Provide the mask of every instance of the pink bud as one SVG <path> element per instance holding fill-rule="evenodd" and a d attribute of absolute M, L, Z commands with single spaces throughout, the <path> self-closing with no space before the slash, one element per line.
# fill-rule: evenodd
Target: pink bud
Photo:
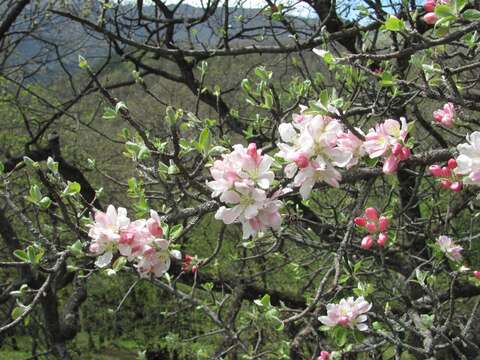
<path fill-rule="evenodd" d="M 377 243 L 379 247 L 384 247 L 384 246 L 386 243 L 388 239 L 388 236 L 386 234 L 382 233 L 380 233 L 378 238 Z"/>
<path fill-rule="evenodd" d="M 378 220 L 378 212 L 376 208 L 370 207 L 365 209 L 365 214 L 367 218 L 368 219 L 373 221 Z"/>
<path fill-rule="evenodd" d="M 437 177 L 443 176 L 442 175 L 442 170 L 440 166 L 438 165 L 431 165 L 429 168 L 430 173 L 434 176 Z"/>
<path fill-rule="evenodd" d="M 369 235 L 363 238 L 361 242 L 361 248 L 364 249 L 370 249 L 372 246 L 374 242 L 372 237 Z"/>
<path fill-rule="evenodd" d="M 389 221 L 387 217 L 383 216 L 382 215 L 379 219 L 379 223 L 380 231 L 383 232 L 388 230 L 389 225 Z"/>
<path fill-rule="evenodd" d="M 442 179 L 440 186 L 445 189 L 449 189 L 451 185 L 451 181 L 450 181 L 446 179 L 444 179 L 443 181 Z"/>
<path fill-rule="evenodd" d="M 409 158 L 411 155 L 411 150 L 407 147 L 403 147 L 402 150 L 400 157 L 401 160 L 405 160 Z"/>
<path fill-rule="evenodd" d="M 480 280 L 480 271 L 474 271 L 473 274 L 475 277 L 476 278 Z"/>
<path fill-rule="evenodd" d="M 454 158 L 450 158 L 452 159 L 449 159 L 447 164 L 448 168 L 452 170 L 456 168 L 458 166 L 457 162 Z"/>
<path fill-rule="evenodd" d="M 367 219 L 363 217 L 357 217 L 354 219 L 354 223 L 358 226 L 361 227 L 365 227 L 367 223 Z"/>
<path fill-rule="evenodd" d="M 434 25 L 438 19 L 437 15 L 433 12 L 430 12 L 425 15 L 424 15 L 423 19 L 426 23 L 430 25 Z"/>
<path fill-rule="evenodd" d="M 251 158 L 255 160 L 256 164 L 257 163 L 260 161 L 259 152 L 257 151 L 257 147 L 255 143 L 250 143 L 247 148 L 247 153 Z"/>
<path fill-rule="evenodd" d="M 368 223 L 366 224 L 366 228 L 369 233 L 374 233 L 378 231 L 376 223 L 371 222 L 373 223 Z"/>
<path fill-rule="evenodd" d="M 435 8 L 436 4 L 436 1 L 434 0 L 425 0 L 424 5 L 424 10 L 427 12 L 433 12 Z"/>
<path fill-rule="evenodd" d="M 91 243 L 89 247 L 89 251 L 92 253 L 98 253 L 100 249 L 99 244 L 95 243 Z"/>
<path fill-rule="evenodd" d="M 163 236 L 163 231 L 162 229 L 156 220 L 152 218 L 151 218 L 147 220 L 147 227 L 150 234 L 156 237 L 160 237 Z"/>
<path fill-rule="evenodd" d="M 330 353 L 327 351 L 321 351 L 320 356 L 316 359 L 319 360 L 329 360 L 330 358 Z"/>
<path fill-rule="evenodd" d="M 392 154 L 396 156 L 400 155 L 402 151 L 402 145 L 399 143 L 397 143 L 393 146 L 392 150 Z"/>
<path fill-rule="evenodd" d="M 346 316 L 341 316 L 338 320 L 338 324 L 345 327 L 346 326 L 350 323 L 348 322 L 350 322 L 348 317 Z"/>
<path fill-rule="evenodd" d="M 453 118 L 449 117 L 444 117 L 441 121 L 441 122 L 444 126 L 449 128 L 453 127 L 454 123 L 454 122 Z"/>
<path fill-rule="evenodd" d="M 309 163 L 309 159 L 303 154 L 298 154 L 295 160 L 294 161 L 299 168 L 302 169 L 308 167 Z"/>
<path fill-rule="evenodd" d="M 120 234 L 120 238 L 119 243 L 124 244 L 131 244 L 133 241 L 135 236 L 133 232 L 131 231 L 125 231 Z"/>
<path fill-rule="evenodd" d="M 451 169 L 448 169 L 450 168 L 444 166 L 443 168 L 442 166 L 442 176 L 445 177 L 450 177 L 452 173 L 451 174 Z"/>
<path fill-rule="evenodd" d="M 191 269 L 192 273 L 196 273 L 198 271 L 198 267 L 195 265 L 191 267 L 193 268 Z"/>
<path fill-rule="evenodd" d="M 390 155 L 385 161 L 383 167 L 383 172 L 387 174 L 396 172 L 397 170 L 398 164 L 398 160 L 394 155 Z"/>
<path fill-rule="evenodd" d="M 455 182 L 450 185 L 450 189 L 455 192 L 459 192 L 461 191 L 463 186 L 461 182 Z"/>

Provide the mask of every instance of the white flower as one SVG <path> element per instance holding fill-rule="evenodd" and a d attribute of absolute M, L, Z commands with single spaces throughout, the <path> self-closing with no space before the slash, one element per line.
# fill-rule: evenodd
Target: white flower
<path fill-rule="evenodd" d="M 439 245 L 440 249 L 445 255 L 448 258 L 453 261 L 461 261 L 462 259 L 461 251 L 464 249 L 460 246 L 455 244 L 451 238 L 447 236 L 446 236 L 441 235 L 437 240 L 437 244 Z"/>
<path fill-rule="evenodd" d="M 456 174 L 465 176 L 463 179 L 464 183 L 469 184 L 480 184 L 480 132 L 476 131 L 466 136 L 467 143 L 459 144 L 457 148 L 460 154 L 456 160 L 458 165 L 455 170 Z"/>
<path fill-rule="evenodd" d="M 371 309 L 372 305 L 369 303 L 362 297 L 355 299 L 352 297 L 340 300 L 339 304 L 327 304 L 327 316 L 323 316 L 319 317 L 319 321 L 328 326 L 333 327 L 337 325 L 352 328 L 356 327 L 359 331 L 364 331 L 368 329 L 368 325 L 364 323 L 367 321 L 367 317 L 366 313 Z"/>

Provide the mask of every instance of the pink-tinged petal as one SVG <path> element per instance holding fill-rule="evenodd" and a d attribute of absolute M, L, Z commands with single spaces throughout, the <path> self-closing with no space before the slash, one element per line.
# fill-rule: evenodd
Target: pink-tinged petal
<path fill-rule="evenodd" d="M 231 191 L 226 191 L 222 193 L 220 197 L 220 200 L 225 203 L 236 204 L 240 202 L 240 197 L 237 192 Z"/>
<path fill-rule="evenodd" d="M 336 321 L 332 321 L 332 319 L 330 317 L 326 316 L 322 316 L 318 318 L 320 322 L 321 322 L 325 325 L 330 326 L 334 326 L 338 323 Z"/>
<path fill-rule="evenodd" d="M 358 330 L 364 332 L 362 331 L 367 331 L 368 329 L 368 325 L 363 323 L 360 323 L 356 325 L 356 326 Z"/>
<path fill-rule="evenodd" d="M 290 123 L 281 123 L 278 128 L 280 136 L 282 140 L 288 143 L 292 143 L 298 137 L 298 133 Z"/>

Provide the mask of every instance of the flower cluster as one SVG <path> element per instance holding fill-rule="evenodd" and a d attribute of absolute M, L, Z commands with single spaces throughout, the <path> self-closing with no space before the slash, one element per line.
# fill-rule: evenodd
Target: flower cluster
<path fill-rule="evenodd" d="M 467 143 L 460 144 L 456 147 L 460 154 L 456 159 L 458 165 L 455 169 L 455 174 L 463 176 L 463 182 L 466 184 L 480 184 L 480 132 L 476 131 L 466 136 Z"/>
<path fill-rule="evenodd" d="M 453 104 L 451 103 L 446 103 L 443 107 L 443 109 L 440 109 L 433 112 L 433 114 L 435 121 L 439 122 L 445 126 L 451 128 L 449 127 L 453 127 L 455 118 L 455 108 Z"/>
<path fill-rule="evenodd" d="M 365 322 L 367 321 L 367 317 L 366 313 L 371 309 L 372 305 L 369 303 L 362 297 L 355 299 L 352 297 L 340 300 L 339 304 L 327 304 L 327 316 L 323 316 L 319 317 L 319 321 L 325 325 L 331 327 L 339 325 L 343 327 L 347 327 L 352 329 L 356 328 L 361 331 L 365 331 L 369 328 Z"/>
<path fill-rule="evenodd" d="M 230 207 L 221 206 L 216 213 L 215 218 L 222 221 L 226 224 L 231 224 L 237 222 L 241 223 L 243 228 L 243 237 L 247 238 L 269 228 L 276 230 L 280 228 L 282 220 L 279 211 L 283 204 L 278 198 L 286 191 L 280 190 L 269 197 L 267 193 L 274 179 L 274 174 L 270 169 L 274 159 L 267 155 L 262 155 L 261 150 L 257 150 L 256 146 L 253 142 L 246 148 L 241 144 L 234 145 L 231 153 L 224 155 L 222 160 L 216 160 L 210 170 L 213 180 L 206 183 L 213 190 L 212 197 L 217 197 Z"/>
<path fill-rule="evenodd" d="M 370 207 L 365 209 L 365 217 L 355 217 L 354 222 L 359 228 L 365 228 L 370 234 L 366 236 L 362 239 L 361 246 L 364 249 L 370 249 L 374 243 L 374 239 L 372 235 L 379 235 L 376 241 L 379 247 L 384 247 L 388 239 L 386 232 L 388 231 L 389 223 L 388 218 L 384 216 L 380 216 L 376 208 Z"/>
<path fill-rule="evenodd" d="M 127 215 L 127 209 L 120 207 L 117 211 L 113 205 L 109 205 L 106 212 L 96 211 L 94 215 L 94 223 L 90 225 L 89 236 L 92 240 L 89 248 L 90 252 L 98 256 L 97 260 L 95 264 L 99 267 L 105 267 L 110 264 L 114 254 L 118 251 L 120 255 L 124 256 L 130 261 L 134 261 L 138 272 L 143 276 L 153 273 L 156 277 L 160 277 L 170 268 L 170 262 L 169 241 L 163 238 L 163 231 L 158 213 L 151 209 L 149 219 L 142 219 L 131 222 Z M 178 252 L 172 253 L 173 256 L 178 257 Z"/>
<path fill-rule="evenodd" d="M 438 17 L 435 13 L 435 7 L 440 4 L 444 4 L 449 2 L 449 0 L 425 0 L 424 7 L 424 11 L 425 9 L 426 13 L 423 18 L 423 19 L 427 24 L 432 25 L 436 23 L 438 19 Z"/>
<path fill-rule="evenodd" d="M 453 261 L 460 261 L 462 260 L 462 256 L 461 251 L 462 253 L 463 249 L 461 246 L 455 244 L 453 240 L 450 237 L 442 235 L 437 240 L 437 244 L 442 252 L 444 253 L 446 257 Z"/>
<path fill-rule="evenodd" d="M 400 161 L 405 160 L 411 155 L 411 150 L 406 144 L 406 138 L 408 134 L 408 126 L 405 118 L 401 117 L 399 122 L 392 119 L 386 119 L 383 123 L 375 125 L 375 128 L 371 128 L 365 137 L 364 148 L 371 158 L 383 157 L 384 164 L 383 169 L 383 173 L 392 173 L 396 171 Z"/>
<path fill-rule="evenodd" d="M 348 168 L 356 164 L 364 152 L 362 141 L 350 132 L 344 132 L 343 126 L 339 120 L 328 116 L 316 115 L 310 115 L 305 113 L 306 108 L 302 108 L 302 113 L 294 114 L 292 123 L 282 123 L 279 127 L 279 132 L 282 142 L 278 143 L 279 151 L 276 155 L 286 160 L 288 164 L 285 168 L 285 173 L 288 178 L 293 178 L 293 186 L 298 187 L 303 198 L 308 198 L 315 183 L 322 181 L 334 187 L 338 187 L 341 179 L 341 173 L 334 167 Z"/>
<path fill-rule="evenodd" d="M 453 172 L 457 167 L 458 165 L 456 160 L 452 158 L 447 162 L 447 166 L 442 167 L 436 164 L 429 167 L 429 172 L 435 177 L 440 178 L 440 186 L 445 189 L 449 189 L 455 192 L 461 191 L 463 186 L 461 181 L 458 181 L 458 176 Z"/>

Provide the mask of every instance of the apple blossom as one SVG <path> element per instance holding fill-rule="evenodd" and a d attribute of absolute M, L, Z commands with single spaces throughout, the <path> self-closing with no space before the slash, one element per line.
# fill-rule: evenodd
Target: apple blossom
<path fill-rule="evenodd" d="M 372 236 L 368 235 L 364 237 L 361 242 L 361 248 L 365 249 L 369 249 L 373 246 L 374 242 Z"/>
<path fill-rule="evenodd" d="M 318 320 L 325 325 L 331 327 L 339 325 L 343 327 L 347 327 L 352 329 L 356 328 L 361 331 L 368 330 L 368 325 L 364 323 L 367 321 L 367 317 L 366 313 L 370 310 L 372 305 L 369 303 L 362 297 L 355 299 L 352 297 L 340 300 L 339 304 L 327 304 L 327 316 L 320 316 Z"/>
<path fill-rule="evenodd" d="M 320 355 L 318 356 L 317 360 L 329 360 L 330 358 L 330 353 L 327 351 L 321 351 Z"/>
<path fill-rule="evenodd" d="M 223 156 L 223 160 L 216 160 L 210 171 L 214 180 L 206 183 L 213 190 L 212 197 L 218 197 L 221 201 L 230 206 L 220 206 L 215 215 L 215 219 L 222 220 L 225 224 L 242 223 L 243 237 L 247 238 L 267 229 L 271 228 L 275 230 L 279 229 L 282 221 L 279 211 L 283 204 L 277 197 L 286 192 L 281 189 L 269 198 L 266 191 L 273 182 L 274 174 L 270 169 L 273 159 L 267 155 L 262 155 L 261 150 L 257 150 L 256 145 L 252 143 L 246 149 L 241 145 L 234 145 L 232 152 Z M 302 164 L 303 160 L 295 159 Z"/>
<path fill-rule="evenodd" d="M 287 178 L 293 178 L 293 187 L 300 187 L 300 193 L 303 198 L 308 198 L 314 185 L 318 182 L 324 182 L 334 187 L 338 187 L 342 176 L 335 167 L 349 168 L 358 162 L 358 157 L 364 154 L 361 140 L 349 132 L 345 133 L 340 121 L 329 116 L 298 114 L 294 114 L 292 123 L 282 123 L 279 127 L 279 133 L 282 141 L 277 144 L 279 149 L 278 156 L 289 162 L 284 169 Z"/>
<path fill-rule="evenodd" d="M 392 173 L 396 171 L 399 162 L 405 160 L 412 154 L 406 143 L 406 138 L 408 134 L 408 126 L 405 118 L 401 117 L 399 122 L 392 119 L 386 119 L 383 123 L 375 125 L 375 128 L 371 128 L 365 137 L 364 148 L 371 158 L 383 157 L 384 164 L 383 169 L 384 173 Z"/>
<path fill-rule="evenodd" d="M 462 255 L 461 253 L 463 249 L 461 246 L 455 244 L 451 238 L 447 236 L 441 235 L 437 240 L 437 244 L 439 245 L 440 249 L 445 255 L 448 258 L 453 261 L 461 261 L 462 259 Z"/>
<path fill-rule="evenodd" d="M 474 277 L 480 280 L 480 271 L 474 271 L 473 273 Z"/>
<path fill-rule="evenodd" d="M 428 12 L 430 13 L 426 13 L 423 17 L 423 19 L 427 24 L 431 25 L 435 24 L 438 19 L 438 16 L 433 12 Z"/>
<path fill-rule="evenodd" d="M 94 215 L 94 223 L 90 226 L 89 235 L 92 239 L 89 249 L 94 255 L 99 255 L 95 263 L 99 267 L 105 267 L 110 264 L 114 253 L 118 251 L 121 256 L 125 256 L 127 260 L 133 262 L 141 276 L 146 276 L 153 273 L 156 277 L 162 276 L 168 269 L 170 265 L 170 255 L 178 257 L 180 252 L 171 253 L 168 252 L 169 241 L 161 238 L 163 235 L 163 230 L 160 224 L 160 217 L 156 211 L 151 210 L 149 219 L 141 219 L 131 222 L 127 215 L 126 209 L 122 208 L 115 209 L 114 205 L 109 205 L 106 212 L 96 211 Z"/>
<path fill-rule="evenodd" d="M 455 115 L 455 108 L 453 103 L 446 103 L 443 107 L 442 109 L 436 110 L 433 114 L 435 121 L 442 123 L 443 125 L 447 127 L 451 127 L 454 125 Z"/>
<path fill-rule="evenodd" d="M 456 159 L 457 164 L 457 168 L 455 168 L 455 174 L 463 176 L 463 182 L 466 184 L 480 184 L 480 132 L 476 131 L 466 136 L 467 143 L 458 144 L 457 149 L 460 154 Z"/>

